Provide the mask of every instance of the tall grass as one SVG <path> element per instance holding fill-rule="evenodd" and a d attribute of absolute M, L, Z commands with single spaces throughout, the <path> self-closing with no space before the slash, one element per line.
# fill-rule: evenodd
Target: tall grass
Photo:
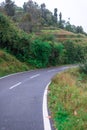
<path fill-rule="evenodd" d="M 52 115 L 51 115 L 55 123 L 54 124 L 56 125 L 54 125 L 57 130 L 86 130 L 87 128 L 87 75 L 79 73 L 79 71 L 77 70 L 72 70 L 59 74 L 53 78 L 52 82 L 49 88 L 50 91 L 48 97 L 49 103 L 49 107 Z"/>

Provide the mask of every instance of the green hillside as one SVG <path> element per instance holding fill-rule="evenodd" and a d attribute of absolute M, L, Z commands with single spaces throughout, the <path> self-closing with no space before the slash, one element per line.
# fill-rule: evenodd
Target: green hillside
<path fill-rule="evenodd" d="M 9 54 L 2 50 L 0 50 L 0 76 L 3 76 L 11 73 L 23 71 L 29 70 L 29 66 L 28 66 L 24 63 L 23 63 L 18 60 L 13 56 Z"/>
<path fill-rule="evenodd" d="M 8 17 L 7 16 L 0 13 L 0 49 L 6 50 L 6 52 L 8 52 L 12 55 L 16 57 L 20 62 L 23 62 L 29 65 L 30 66 L 34 66 L 36 69 L 36 67 L 41 68 L 45 67 L 62 65 L 69 64 L 74 64 L 78 63 L 83 59 L 84 59 L 87 54 L 87 36 L 83 34 L 78 33 L 80 34 L 70 32 L 59 28 L 57 27 L 47 26 L 49 27 L 43 27 L 39 32 L 27 33 L 22 30 Z M 3 68 L 4 70 L 5 68 L 5 73 L 11 73 L 15 71 L 21 71 L 20 66 L 19 64 L 17 68 L 12 64 L 9 65 L 9 67 L 6 68 L 5 64 Z M 1 66 L 2 66 L 2 62 L 0 62 Z M 11 68 L 7 70 L 6 70 L 7 68 Z M 13 70 L 15 69 L 19 69 L 18 70 Z M 10 59 L 12 58 L 7 58 Z M 4 61 L 6 60 L 5 58 Z M 1 54 L 0 56 L 1 58 Z M 3 61 L 2 59 L 1 61 Z M 0 68 L 2 69 L 2 67 Z"/>

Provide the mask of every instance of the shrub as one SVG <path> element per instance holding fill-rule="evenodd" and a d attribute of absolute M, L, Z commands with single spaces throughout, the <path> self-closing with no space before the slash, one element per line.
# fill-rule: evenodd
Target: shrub
<path fill-rule="evenodd" d="M 69 40 L 65 42 L 64 41 L 65 55 L 66 59 L 65 63 L 72 64 L 73 63 L 77 63 L 81 61 L 81 59 L 84 59 L 85 54 L 86 50 L 85 52 L 85 47 L 83 45 L 79 45 L 72 42 L 74 41 Z"/>
<path fill-rule="evenodd" d="M 60 58 L 63 52 L 64 47 L 63 44 L 59 43 L 53 43 L 55 44 L 51 43 L 51 48 L 53 49 L 51 49 L 50 62 L 51 65 L 55 65 L 60 64 L 60 59 L 62 61 Z"/>
<path fill-rule="evenodd" d="M 36 41 L 35 39 L 31 45 L 31 57 L 29 61 L 30 62 L 31 62 L 37 66 L 38 67 L 46 67 L 47 66 L 49 62 L 49 58 L 51 51 L 51 47 L 49 43 L 47 42 L 42 42 L 41 40 L 37 39 Z"/>
<path fill-rule="evenodd" d="M 64 45 L 66 52 L 65 56 L 66 54 L 66 63 L 73 63 L 75 58 L 75 48 L 73 42 L 70 40 L 69 40 L 65 42 Z"/>

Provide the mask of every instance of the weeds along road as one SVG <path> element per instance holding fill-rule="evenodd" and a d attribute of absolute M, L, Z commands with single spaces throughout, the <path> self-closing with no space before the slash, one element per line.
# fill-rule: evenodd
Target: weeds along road
<path fill-rule="evenodd" d="M 44 91 L 47 85 L 51 80 L 51 79 L 55 74 L 64 70 L 68 68 L 69 67 L 60 67 L 56 68 L 53 68 L 37 70 L 27 72 L 19 73 L 13 75 L 7 76 L 3 78 L 0 78 L 0 130 L 51 130 L 46 121 L 44 121 L 47 115 L 44 115 L 43 112 L 44 107 L 43 100 Z"/>

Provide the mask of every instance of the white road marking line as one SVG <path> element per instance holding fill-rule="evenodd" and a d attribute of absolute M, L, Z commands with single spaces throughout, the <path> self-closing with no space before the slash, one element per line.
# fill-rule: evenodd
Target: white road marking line
<path fill-rule="evenodd" d="M 10 87 L 9 89 L 12 89 L 20 85 L 22 83 L 20 82 Z"/>
<path fill-rule="evenodd" d="M 37 74 L 32 76 L 29 78 L 32 79 L 39 76 L 41 74 Z"/>
<path fill-rule="evenodd" d="M 23 82 L 20 82 L 14 85 L 9 88 L 10 90 L 18 86 L 23 83 Z M 31 75 L 30 79 L 33 79 L 34 78 L 39 76 L 41 74 L 37 74 L 32 76 Z M 25 78 L 24 83 L 26 81 L 30 80 L 29 79 L 28 77 L 26 80 Z"/>
<path fill-rule="evenodd" d="M 0 76 L 0 80 L 8 77 L 17 75 L 26 73 L 27 72 L 31 72 L 35 70 L 29 70 L 31 71 L 26 71 L 15 73 L 11 74 L 1 77 Z"/>
<path fill-rule="evenodd" d="M 48 86 L 49 86 L 51 82 L 49 82 L 45 89 L 43 99 L 43 118 L 44 126 L 44 130 L 51 130 L 51 126 L 50 121 L 48 117 L 49 117 L 48 113 L 47 104 L 47 94 Z"/>
<path fill-rule="evenodd" d="M 54 69 L 50 70 L 46 72 L 52 72 L 56 70 Z"/>

